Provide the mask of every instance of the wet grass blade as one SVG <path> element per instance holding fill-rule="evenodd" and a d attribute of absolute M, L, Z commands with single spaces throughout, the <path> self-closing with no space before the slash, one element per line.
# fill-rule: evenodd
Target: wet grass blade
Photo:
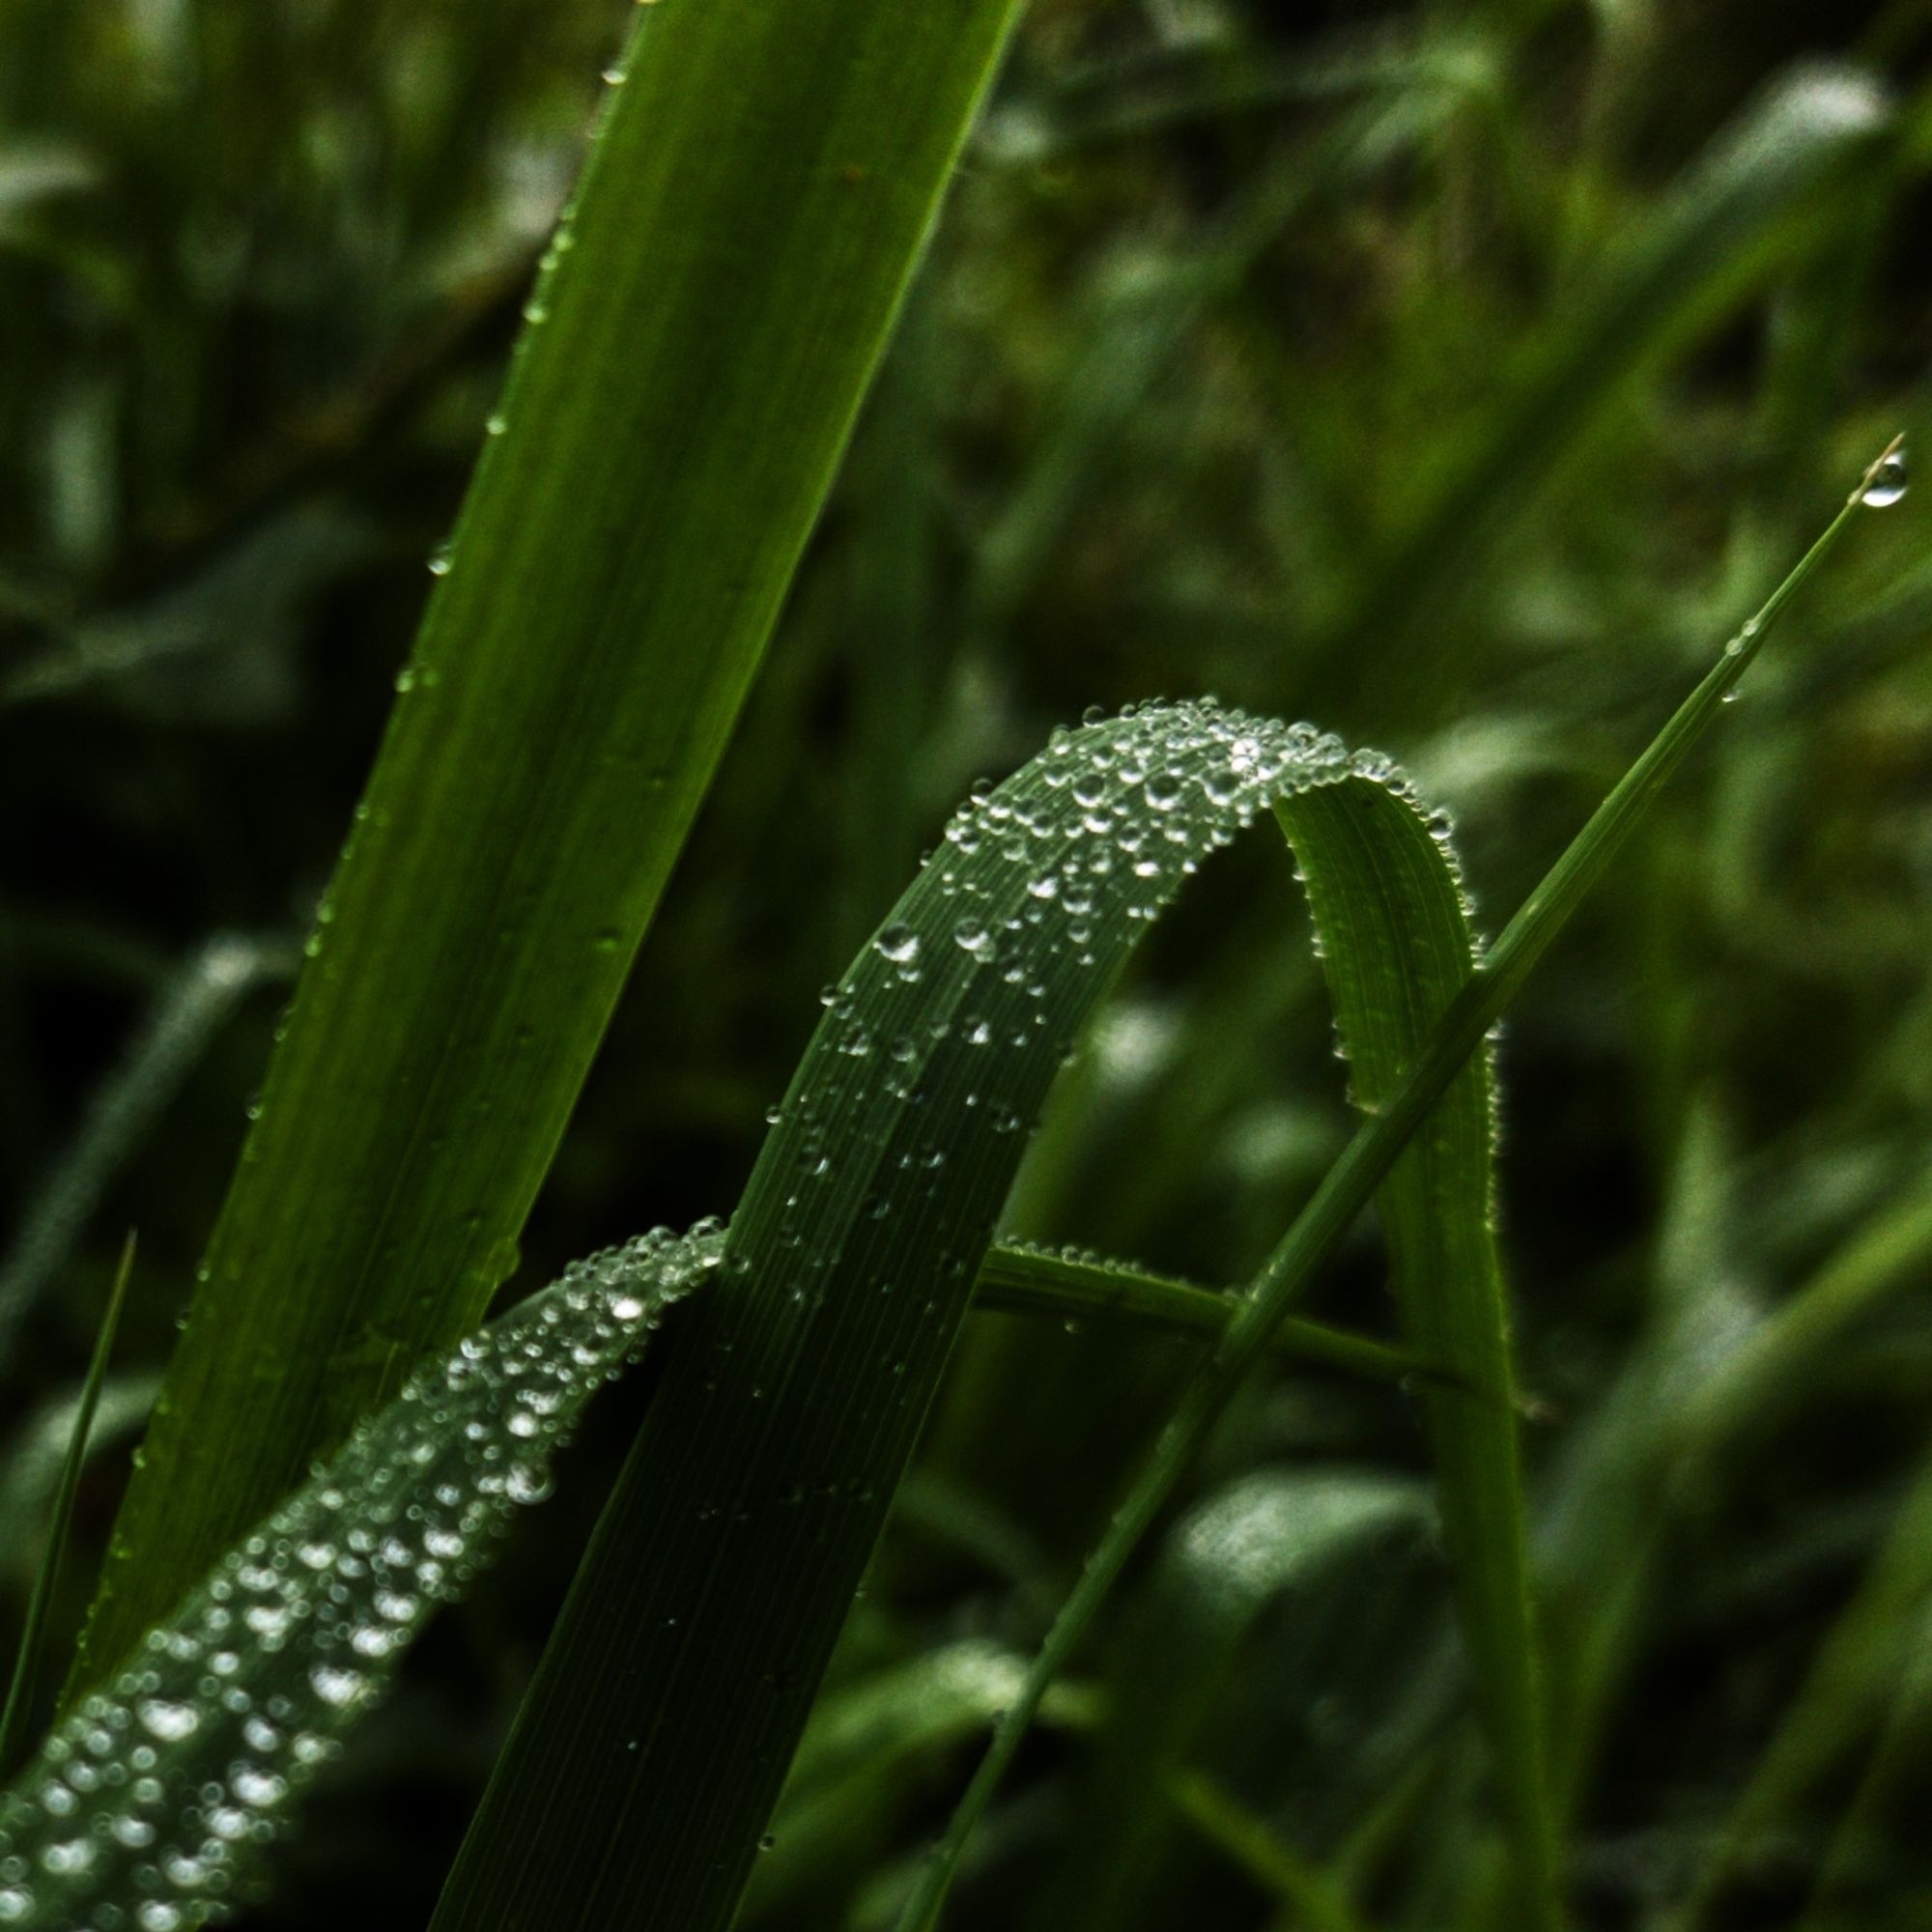
<path fill-rule="evenodd" d="M 659 1932 L 722 1927 L 733 1914 L 818 1684 L 952 1348 L 1026 1139 L 1062 1062 L 1142 932 L 1199 862 L 1279 795 L 1319 784 L 1403 786 L 1386 759 L 1348 755 L 1336 740 L 1204 705 L 1156 706 L 1058 736 L 1042 757 L 955 818 L 939 852 L 833 993 L 732 1223 L 724 1282 L 682 1323 L 662 1389 L 601 1525 L 440 1907 L 437 1932 L 518 1922 L 529 1928 L 598 1927 L 647 1896 Z"/>
<path fill-rule="evenodd" d="M 0 1922 L 31 1932 L 137 1923 L 149 1932 L 183 1932 L 224 1915 L 253 1858 L 286 1827 L 295 1800 L 356 1718 L 378 1699 L 436 1605 L 461 1594 L 518 1508 L 549 1493 L 549 1463 L 592 1395 L 643 1347 L 669 1306 L 704 1281 L 720 1258 L 715 1225 L 676 1238 L 661 1230 L 573 1266 L 559 1281 L 423 1370 L 299 1490 L 216 1564 L 122 1674 L 84 1699 L 0 1800 Z"/>
<path fill-rule="evenodd" d="M 961 1854 L 1024 1736 L 1038 1698 L 1065 1663 L 1139 1543 L 1158 1516 L 1248 1368 L 1357 1216 L 1583 897 L 1615 857 L 1653 799 L 1711 724 L 1790 600 L 1840 537 L 1898 446 L 1896 439 L 1867 470 L 1841 509 L 1764 605 L 1743 627 L 1540 883 L 1430 1031 L 1429 1045 L 1335 1163 L 1260 1276 L 1248 1303 L 1182 1401 L 1131 1487 L 1037 1656 L 1024 1694 L 1010 1707 L 901 1918 L 902 1932 L 923 1932 L 937 1921 Z M 1550 1886 L 1532 1906 L 1546 1916 L 1561 1912 Z"/>
<path fill-rule="evenodd" d="M 10 1777 L 31 1734 L 50 1611 L 79 1484 L 134 1261 L 135 1239 L 131 1232 L 126 1241 L 81 1391 L 47 1523 L 43 1548 L 28 1599 L 20 1640 L 0 1722 L 0 1778 Z"/>
<path fill-rule="evenodd" d="M 1523 1923 L 1553 1924 L 1560 1920 L 1558 1864 L 1547 1795 L 1538 1640 L 1530 1602 L 1510 1329 L 1493 1228 L 1495 1103 L 1491 1055 L 1478 1051 L 1453 1080 L 1375 1195 L 1404 1333 L 1413 1350 L 1442 1365 L 1461 1386 L 1419 1389 L 1438 1487 L 1443 1528 L 1476 1701 L 1491 1742 L 1502 1809 L 1514 1842 Z M 1379 795 L 1355 789 L 1288 800 L 1277 810 L 1303 870 L 1356 1107 L 1372 1122 L 1392 1099 L 1476 964 L 1475 942 L 1454 879 L 1427 828 L 1389 814 Z"/>
<path fill-rule="evenodd" d="M 1729 1810 L 1687 1900 L 1667 1920 L 1668 1932 L 1690 1932 L 1715 1921 L 1728 1884 L 1765 1853 L 1776 1855 L 1781 1834 L 1799 1821 L 1805 1801 L 1817 1798 L 1821 1782 L 1862 1740 L 1883 1734 L 1904 1691 L 1922 1693 L 1922 1664 L 1918 1652 L 1932 1597 L 1932 1459 L 1921 1463 L 1888 1535 L 1858 1592 L 1829 1631 L 1809 1671 Z"/>
<path fill-rule="evenodd" d="M 475 1322 L 515 1260 L 517 1239 L 633 956 L 729 733 L 1014 9 L 1013 0 L 800 0 L 781 9 L 727 0 L 639 10 L 626 80 L 613 91 L 576 199 L 531 299 L 513 375 L 439 580 L 350 843 L 320 914 L 295 1002 L 120 1528 L 83 1655 L 83 1680 L 112 1668 L 216 1555 L 413 1365 Z"/>

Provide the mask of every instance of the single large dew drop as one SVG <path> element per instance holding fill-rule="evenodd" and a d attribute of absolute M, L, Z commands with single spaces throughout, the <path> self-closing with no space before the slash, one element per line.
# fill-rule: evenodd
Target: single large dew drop
<path fill-rule="evenodd" d="M 1861 500 L 1865 506 L 1877 508 L 1891 507 L 1904 497 L 1908 485 L 1908 471 L 1905 451 L 1902 445 L 1889 453 L 1874 467 L 1861 493 Z"/>

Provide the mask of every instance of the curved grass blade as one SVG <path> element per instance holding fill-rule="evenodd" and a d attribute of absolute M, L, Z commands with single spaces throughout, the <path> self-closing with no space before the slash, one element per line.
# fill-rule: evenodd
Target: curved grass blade
<path fill-rule="evenodd" d="M 23 1558 L 38 1528 L 52 1508 L 85 1392 L 66 1394 L 44 1405 L 8 1444 L 0 1463 L 0 1549 L 10 1552 L 11 1580 L 30 1581 L 33 1566 Z M 99 1390 L 86 1452 L 90 1458 L 136 1434 L 146 1421 L 160 1381 L 151 1371 L 108 1375 Z"/>
<path fill-rule="evenodd" d="M 11 1776 L 28 1736 L 52 1600 L 82 1471 L 133 1264 L 136 1240 L 130 1232 L 126 1242 L 80 1394 L 47 1525 L 43 1556 L 29 1596 L 16 1660 L 0 1720 L 0 1779 Z"/>
<path fill-rule="evenodd" d="M 43 1932 L 125 1924 L 148 1932 L 185 1932 L 232 1907 L 252 1855 L 276 1835 L 296 1796 L 355 1718 L 377 1698 L 435 1605 L 459 1594 L 519 1506 L 548 1494 L 550 1459 L 599 1386 L 638 1354 L 667 1308 L 716 1268 L 721 1245 L 715 1226 L 677 1238 L 661 1230 L 583 1263 L 417 1376 L 304 1487 L 223 1558 L 116 1680 L 81 1700 L 0 1803 L 0 1923 Z"/>
<path fill-rule="evenodd" d="M 638 9 L 633 48 L 537 288 L 500 416 L 484 451 L 302 977 L 109 1560 L 79 1676 L 96 1678 L 417 1360 L 471 1326 L 513 1264 L 515 1244 L 623 980 L 732 726 L 1017 3 L 1013 0 L 724 0 Z"/>
<path fill-rule="evenodd" d="M 840 1847 L 875 1836 L 881 1824 L 899 1821 L 922 1789 L 908 1775 L 928 1759 L 985 1734 L 1025 1676 L 1024 1655 L 983 1638 L 967 1638 L 880 1670 L 824 1698 L 806 1730 L 742 1910 L 741 1923 L 794 1922 L 796 1890 L 819 1869 L 836 1862 Z M 1041 1710 L 1044 1723 L 1074 1729 L 1092 1725 L 1094 1700 L 1084 1688 L 1063 1683 Z"/>
<path fill-rule="evenodd" d="M 1531 1608 L 1508 1316 L 1493 1228 L 1495 1101 L 1491 1056 L 1478 1052 L 1449 1084 L 1426 1123 L 1375 1194 L 1404 1333 L 1414 1351 L 1441 1365 L 1459 1385 L 1420 1387 L 1464 1646 L 1516 1857 L 1524 1923 L 1557 1923 L 1558 1863 L 1547 1795 L 1537 1636 Z M 1431 833 L 1375 793 L 1355 788 L 1285 801 L 1276 811 L 1301 864 L 1356 1106 L 1372 1121 L 1394 1095 L 1477 961 L 1465 906 Z"/>
<path fill-rule="evenodd" d="M 956 816 L 940 850 L 834 992 L 731 1225 L 723 1291 L 690 1311 L 660 1394 L 605 1516 L 438 1912 L 437 1928 L 602 1926 L 648 1897 L 658 1932 L 722 1927 L 734 1909 L 814 1693 L 956 1334 L 1030 1128 L 1063 1060 L 1141 934 L 1201 861 L 1279 796 L 1324 784 L 1406 788 L 1385 758 L 1355 754 L 1306 725 L 1283 727 L 1207 704 L 1154 706 L 1057 736 L 1041 758 Z"/>
<path fill-rule="evenodd" d="M 1009 1709 L 902 1917 L 902 1932 L 924 1932 L 937 1921 L 961 1853 L 1019 1746 L 1040 1695 L 1063 1666 L 1238 1385 L 1296 1298 L 1352 1223 L 1585 895 L 1609 865 L 1648 806 L 1714 719 L 1792 597 L 1837 542 L 1903 439 L 1876 458 L 1837 514 L 1761 608 L 1746 623 L 1529 896 L 1431 1029 L 1428 1044 L 1377 1112 L 1360 1127 L 1263 1270 L 1239 1318 L 1183 1396 L 1047 1635 L 1029 1677 L 1026 1694 Z M 1545 1914 L 1560 1910 L 1551 1891 L 1539 1902 Z"/>

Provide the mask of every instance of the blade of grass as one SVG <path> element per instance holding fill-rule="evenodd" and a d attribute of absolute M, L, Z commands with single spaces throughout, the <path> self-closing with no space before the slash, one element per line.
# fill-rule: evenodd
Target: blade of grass
<path fill-rule="evenodd" d="M 1188 1390 L 1134 1483 L 1038 1654 L 1024 1694 L 1011 1705 L 901 1918 L 902 1932 L 924 1932 L 937 1921 L 961 1853 L 1021 1741 L 1039 1696 L 1065 1662 L 1273 1329 L 1341 1239 L 1471 1053 L 1477 1048 L 1568 919 L 1624 844 L 1650 803 L 1715 718 L 1789 601 L 1843 534 L 1872 478 L 1897 446 L 1897 440 L 1868 469 L 1842 508 L 1754 616 L 1750 617 L 1539 884 L 1433 1028 L 1430 1044 L 1377 1114 L 1363 1123 L 1260 1275 L 1247 1305 Z"/>
<path fill-rule="evenodd" d="M 1445 1367 L 1459 1386 L 1419 1388 L 1475 1699 L 1491 1744 L 1503 1812 L 1513 1839 L 1523 1923 L 1560 1921 L 1558 1861 L 1548 1808 L 1540 1698 L 1540 1652 L 1530 1605 L 1509 1322 L 1493 1229 L 1495 1109 L 1491 1056 L 1478 1052 L 1450 1084 L 1419 1133 L 1375 1192 L 1404 1333 L 1411 1349 Z M 1390 818 L 1375 793 L 1338 792 L 1285 801 L 1276 810 L 1301 863 L 1356 1107 L 1372 1122 L 1429 1046 L 1435 1022 L 1469 980 L 1477 954 L 1465 909 L 1425 828 Z"/>
<path fill-rule="evenodd" d="M 55 1590 L 91 1435 L 133 1264 L 136 1239 L 130 1231 L 124 1247 L 83 1385 L 47 1524 L 46 1539 L 27 1603 L 19 1644 L 0 1722 L 0 1780 L 11 1776 L 31 1733 L 38 1685 Z"/>
<path fill-rule="evenodd" d="M 732 1223 L 724 1291 L 694 1309 L 439 1908 L 437 1928 L 600 1926 L 648 1896 L 659 1932 L 723 1927 L 734 1910 L 806 1717 L 964 1315 L 1001 1205 L 1058 1068 L 1142 932 L 1195 867 L 1279 794 L 1320 784 L 1404 786 L 1384 758 L 1347 754 L 1334 739 L 1204 705 L 1154 706 L 1057 736 L 1041 758 L 955 817 L 937 855 L 833 993 Z"/>
<path fill-rule="evenodd" d="M 1833 1339 L 1893 1293 L 1921 1281 L 1932 1261 L 1932 1185 L 1908 1194 L 1863 1227 L 1738 1345 L 1711 1377 L 1688 1392 L 1674 1430 L 1673 1453 L 1711 1460 L 1748 1432 L 1766 1425 L 1804 1387 L 1804 1369 Z"/>
<path fill-rule="evenodd" d="M 1144 1273 L 1116 1263 L 1092 1261 L 1025 1246 L 997 1246 L 989 1251 L 974 1287 L 975 1307 L 1072 1320 L 1117 1315 L 1183 1334 L 1219 1335 L 1238 1310 L 1238 1298 L 1228 1293 Z M 1327 1324 L 1299 1318 L 1285 1321 L 1274 1341 L 1282 1354 L 1399 1384 L 1416 1378 L 1458 1383 L 1456 1373 L 1410 1350 Z"/>
<path fill-rule="evenodd" d="M 956 1641 L 869 1674 L 825 1697 L 808 1726 L 743 1907 L 742 1923 L 795 1922 L 785 1910 L 807 1871 L 837 1864 L 838 1849 L 853 1839 L 875 1840 L 881 1825 L 900 1818 L 920 1797 L 919 1767 L 987 1732 L 1025 1669 L 1024 1656 L 981 1637 Z M 1074 1728 L 1092 1724 L 1094 1699 L 1084 1687 L 1063 1684 L 1042 1710 L 1043 1722 Z"/>
<path fill-rule="evenodd" d="M 1889 1709 L 1914 1675 L 1916 1646 L 1932 1602 L 1932 1458 L 1922 1462 L 1862 1584 L 1831 1629 L 1770 1742 L 1755 1759 L 1747 1783 L 1731 1806 L 1687 1898 L 1667 1921 L 1667 1932 L 1690 1932 L 1713 1919 L 1730 1883 L 1757 1851 L 1787 1826 L 1829 1770 L 1842 1762 L 1861 1738 L 1883 1731 Z"/>
<path fill-rule="evenodd" d="M 9 1551 L 9 1579 L 30 1588 L 34 1566 L 26 1557 L 56 1495 L 83 1396 L 77 1390 L 46 1403 L 7 1444 L 0 1465 L 0 1550 Z M 158 1388 L 159 1377 L 151 1371 L 109 1375 L 99 1393 L 90 1437 L 90 1458 L 134 1436 L 145 1423 Z"/>
<path fill-rule="evenodd" d="M 1229 1705 L 1249 1639 L 1264 1614 L 1317 1587 L 1350 1556 L 1421 1531 L 1433 1515 L 1426 1488 L 1414 1479 L 1346 1467 L 1255 1470 L 1194 1507 L 1170 1532 L 1106 1671 L 1106 1717 L 1064 1832 L 1068 1850 L 1026 1923 L 1037 1928 L 1082 1924 L 1124 1928 L 1161 1923 L 1157 1879 L 1172 1839 L 1170 1792 L 1206 1733 Z"/>
<path fill-rule="evenodd" d="M 437 1605 L 462 1593 L 517 1509 L 549 1493 L 550 1461 L 597 1389 L 642 1350 L 668 1307 L 706 1280 L 720 1261 L 717 1224 L 701 1224 L 680 1238 L 660 1230 L 583 1263 L 421 1372 L 293 1496 L 225 1554 L 125 1669 L 56 1728 L 32 1764 L 0 1798 L 0 1921 L 32 1932 L 136 1923 L 152 1932 L 185 1932 L 223 1914 L 249 1860 L 280 1832 L 296 1797 L 356 1717 L 377 1700 Z"/>
<path fill-rule="evenodd" d="M 289 1021 L 117 1534 L 77 1677 L 95 1679 L 412 1363 L 475 1322 L 501 1279 L 632 958 L 722 752 L 1012 14 L 1015 0 L 708 2 L 639 10 L 625 81 L 613 90 L 580 189 L 536 289 L 500 417 L 485 450 L 338 873 L 324 904 Z"/>
<path fill-rule="evenodd" d="M 1451 91 L 1432 72 L 1420 87 L 1411 73 L 1391 74 L 1391 93 L 1353 109 L 1334 128 L 1273 165 L 1228 213 L 1199 251 L 1134 277 L 1126 291 L 1101 302 L 1076 342 L 1048 409 L 1040 443 L 994 523 L 977 545 L 960 628 L 971 644 L 1006 630 L 1094 492 L 1094 481 L 1209 309 L 1233 294 L 1285 229 L 1326 192 L 1405 152 L 1436 130 L 1455 102 Z"/>

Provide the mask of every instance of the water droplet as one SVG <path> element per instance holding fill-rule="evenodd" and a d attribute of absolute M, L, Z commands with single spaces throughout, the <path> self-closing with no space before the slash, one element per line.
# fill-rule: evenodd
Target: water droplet
<path fill-rule="evenodd" d="M 136 1715 L 141 1725 L 151 1736 L 171 1743 L 189 1737 L 199 1728 L 200 1715 L 193 1706 L 152 1696 L 137 1704 Z"/>
<path fill-rule="evenodd" d="M 896 964 L 910 964 L 918 958 L 921 949 L 921 942 L 918 934 L 907 924 L 894 923 L 881 929 L 874 941 L 875 950 L 886 959 Z"/>
<path fill-rule="evenodd" d="M 1885 456 L 1873 469 L 1861 489 L 1860 500 L 1867 507 L 1883 508 L 1894 505 L 1905 496 L 1909 484 L 1905 450 L 1902 445 Z"/>

